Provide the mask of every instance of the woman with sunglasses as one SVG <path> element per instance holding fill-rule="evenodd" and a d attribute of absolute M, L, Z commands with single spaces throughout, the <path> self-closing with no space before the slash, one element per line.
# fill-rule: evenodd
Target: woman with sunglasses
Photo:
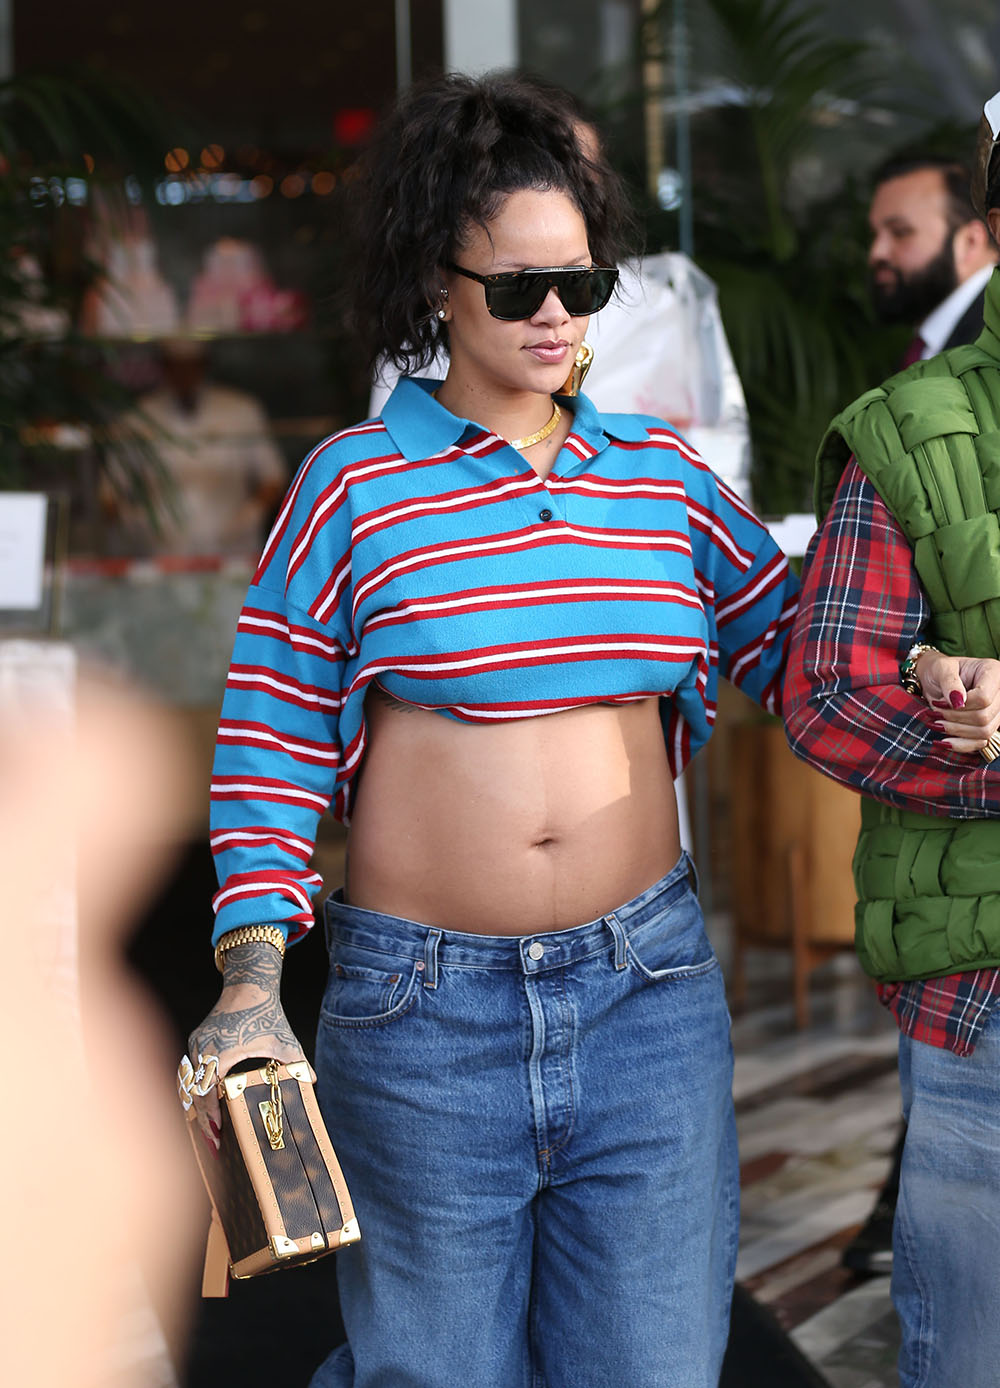
<path fill-rule="evenodd" d="M 278 1002 L 282 950 L 312 925 L 310 854 L 319 814 L 329 808 L 350 823 L 346 886 L 324 910 L 331 963 L 316 1049 L 319 1094 L 362 1226 L 362 1243 L 337 1257 L 347 1341 L 317 1370 L 313 1388 L 568 1388 L 612 1384 L 706 1388 L 717 1381 L 726 1339 L 737 1236 L 738 1193 L 728 1010 L 679 837 L 673 777 L 709 736 L 720 672 L 774 712 L 796 584 L 766 532 L 661 419 L 600 415 L 585 396 L 562 393 L 588 324 L 612 294 L 626 208 L 620 184 L 599 153 L 581 149 L 570 103 L 513 77 L 447 77 L 404 95 L 369 158 L 359 295 L 375 358 L 420 367 L 444 341 L 451 365 L 441 383 L 402 377 L 381 415 L 324 441 L 305 459 L 269 539 L 242 614 L 220 727 L 213 791 L 221 1000 L 190 1039 L 194 1058 L 216 1056 L 221 1073 L 249 1055 L 302 1056 Z M 213 1099 L 197 1100 L 206 1139 L 215 1143 Z"/>

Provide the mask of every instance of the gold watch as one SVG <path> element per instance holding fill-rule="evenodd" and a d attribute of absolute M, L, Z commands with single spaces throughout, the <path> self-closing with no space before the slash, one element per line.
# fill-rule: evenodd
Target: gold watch
<path fill-rule="evenodd" d="M 216 968 L 223 973 L 223 955 L 228 951 L 246 943 L 266 943 L 272 945 L 283 959 L 287 942 L 283 933 L 276 925 L 251 925 L 237 928 L 224 934 L 217 943 L 214 954 Z"/>

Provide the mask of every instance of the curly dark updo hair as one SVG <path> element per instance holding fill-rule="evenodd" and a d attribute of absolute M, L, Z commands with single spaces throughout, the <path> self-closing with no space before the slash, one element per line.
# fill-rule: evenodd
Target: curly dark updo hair
<path fill-rule="evenodd" d="M 355 287 L 357 321 L 374 363 L 385 359 L 402 371 L 419 370 L 428 365 L 448 333 L 435 314 L 441 285 L 439 267 L 455 257 L 471 225 L 485 226 L 500 210 L 507 195 L 523 189 L 563 191 L 581 210 L 594 263 L 615 265 L 633 222 L 623 185 L 593 141 L 579 141 L 580 111 L 570 94 L 531 78 L 499 72 L 476 79 L 453 73 L 410 88 L 381 125 L 368 152 L 360 180 L 355 184 L 360 271 Z"/>

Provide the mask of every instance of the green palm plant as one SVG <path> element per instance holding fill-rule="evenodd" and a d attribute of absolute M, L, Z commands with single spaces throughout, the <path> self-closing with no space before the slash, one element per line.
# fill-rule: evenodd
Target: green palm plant
<path fill-rule="evenodd" d="M 855 395 L 887 373 L 899 338 L 874 323 L 866 294 L 864 197 L 856 182 L 843 174 L 844 157 L 867 169 L 873 160 L 873 127 L 865 127 L 865 112 L 876 105 L 886 113 L 890 74 L 868 45 L 834 37 L 823 30 L 821 10 L 790 0 L 690 0 L 688 30 L 696 259 L 717 283 L 725 327 L 746 394 L 751 424 L 755 501 L 769 515 L 810 508 L 813 458 L 828 419 Z M 673 6 L 665 1 L 644 34 L 665 61 L 671 50 L 662 41 Z M 662 214 L 650 215 L 651 239 L 664 237 Z"/>

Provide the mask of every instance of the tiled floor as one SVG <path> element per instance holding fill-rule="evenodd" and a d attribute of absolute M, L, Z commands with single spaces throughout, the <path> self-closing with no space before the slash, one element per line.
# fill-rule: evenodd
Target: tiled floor
<path fill-rule="evenodd" d="M 781 953 L 763 951 L 750 956 L 747 1008 L 734 1019 L 735 1091 L 743 1177 L 743 1207 L 738 1278 L 757 1300 L 767 1304 L 807 1358 L 826 1376 L 832 1388 L 889 1388 L 896 1383 L 897 1332 L 886 1278 L 859 1279 L 839 1266 L 841 1251 L 868 1214 L 888 1169 L 899 1118 L 895 1028 L 850 955 L 841 956 L 814 974 L 810 1027 L 797 1033 L 793 1023 L 788 962 Z M 726 958 L 726 921 L 714 917 L 711 928 L 720 957 Z"/>

